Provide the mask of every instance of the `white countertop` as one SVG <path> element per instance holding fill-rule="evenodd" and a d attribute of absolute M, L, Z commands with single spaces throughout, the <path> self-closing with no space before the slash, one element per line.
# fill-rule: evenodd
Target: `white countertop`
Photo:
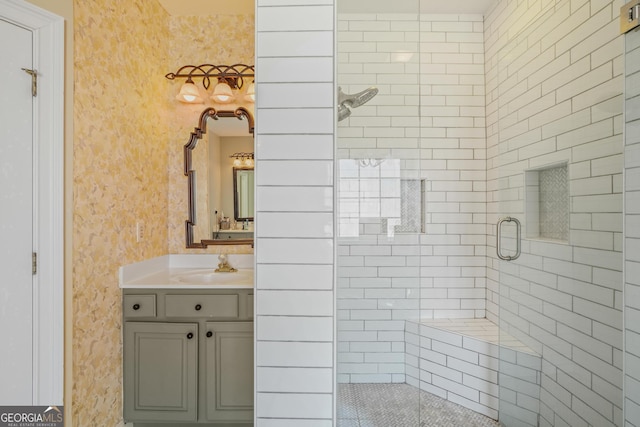
<path fill-rule="evenodd" d="M 237 269 L 239 272 L 227 273 L 213 273 L 219 263 L 217 254 L 173 254 L 150 259 L 140 262 L 119 267 L 119 288 L 135 289 L 140 288 L 183 289 L 245 289 L 254 287 L 254 276 L 253 272 L 254 260 L 253 255 L 235 254 L 227 254 L 228 264 Z"/>

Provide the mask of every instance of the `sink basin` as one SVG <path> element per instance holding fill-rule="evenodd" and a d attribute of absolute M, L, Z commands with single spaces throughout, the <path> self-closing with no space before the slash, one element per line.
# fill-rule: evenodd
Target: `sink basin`
<path fill-rule="evenodd" d="M 254 270 L 250 269 L 239 270 L 236 272 L 223 272 L 225 273 L 215 272 L 213 268 L 212 269 L 192 270 L 192 271 L 176 274 L 172 277 L 172 281 L 180 283 L 189 284 L 218 285 L 253 285 Z"/>

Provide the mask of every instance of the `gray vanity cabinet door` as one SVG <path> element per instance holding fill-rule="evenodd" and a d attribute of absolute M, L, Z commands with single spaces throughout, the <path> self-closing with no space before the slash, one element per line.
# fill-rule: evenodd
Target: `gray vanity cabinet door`
<path fill-rule="evenodd" d="M 206 345 L 205 369 L 206 373 L 206 395 L 207 417 L 208 421 L 244 421 L 251 422 L 253 418 L 254 371 L 253 330 L 253 322 L 207 322 L 205 335 Z"/>
<path fill-rule="evenodd" d="M 125 322 L 124 331 L 124 421 L 196 421 L 197 417 L 198 323 Z"/>

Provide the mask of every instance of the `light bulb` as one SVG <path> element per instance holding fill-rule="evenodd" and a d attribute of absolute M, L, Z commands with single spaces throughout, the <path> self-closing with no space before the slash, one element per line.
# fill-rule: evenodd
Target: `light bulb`
<path fill-rule="evenodd" d="M 181 88 L 179 93 L 176 97 L 177 100 L 184 103 L 193 103 L 191 104 L 200 103 L 204 103 L 203 99 L 201 98 L 200 93 L 196 85 L 189 78 Z"/>
<path fill-rule="evenodd" d="M 245 95 L 244 98 L 247 102 L 255 102 L 255 84 L 253 81 L 249 86 Z"/>
<path fill-rule="evenodd" d="M 215 87 L 211 98 L 215 101 L 219 103 L 227 103 L 233 100 L 234 96 L 230 86 L 224 81 L 220 81 Z"/>

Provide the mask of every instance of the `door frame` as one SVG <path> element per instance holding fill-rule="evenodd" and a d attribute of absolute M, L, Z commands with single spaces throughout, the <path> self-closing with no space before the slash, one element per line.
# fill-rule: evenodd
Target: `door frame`
<path fill-rule="evenodd" d="M 38 255 L 38 271 L 34 278 L 33 309 L 34 316 L 33 365 L 33 405 L 63 405 L 64 384 L 64 179 L 64 19 L 22 0 L 2 0 L 0 4 L 0 18 L 31 31 L 33 35 L 34 51 L 33 66 L 38 72 L 38 93 L 34 100 L 33 118 L 34 152 L 34 224 L 33 249 Z"/>

